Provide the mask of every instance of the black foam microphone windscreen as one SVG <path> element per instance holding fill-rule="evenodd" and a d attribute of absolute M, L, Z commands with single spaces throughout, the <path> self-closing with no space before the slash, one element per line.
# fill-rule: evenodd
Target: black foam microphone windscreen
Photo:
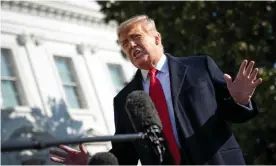
<path fill-rule="evenodd" d="M 136 132 L 144 132 L 150 126 L 155 125 L 159 127 L 161 131 L 162 129 L 162 125 L 154 104 L 149 96 L 146 92 L 142 91 L 134 91 L 128 95 L 126 102 L 126 106 L 125 106 L 128 116 L 129 116 L 134 128 Z"/>
<path fill-rule="evenodd" d="M 118 160 L 112 153 L 108 152 L 101 152 L 94 154 L 89 161 L 88 165 L 119 165 Z"/>

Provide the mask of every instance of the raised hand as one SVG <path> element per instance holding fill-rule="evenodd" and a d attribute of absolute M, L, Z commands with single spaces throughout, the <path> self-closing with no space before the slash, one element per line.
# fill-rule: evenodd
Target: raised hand
<path fill-rule="evenodd" d="M 51 161 L 68 165 L 87 165 L 88 163 L 88 152 L 86 148 L 85 148 L 83 144 L 80 144 L 79 147 L 80 151 L 73 149 L 67 146 L 63 145 L 57 146 L 61 149 L 64 150 L 63 152 L 59 151 L 50 151 L 50 154 L 55 156 L 50 157 Z"/>
<path fill-rule="evenodd" d="M 262 82 L 262 79 L 260 78 L 256 79 L 257 73 L 258 75 L 259 70 L 260 69 L 256 68 L 252 71 L 253 67 L 255 62 L 253 61 L 250 62 L 248 66 L 247 67 L 248 62 L 247 60 L 243 60 L 243 62 L 242 62 L 238 73 L 234 81 L 232 81 L 232 79 L 230 75 L 226 74 L 224 74 L 224 79 L 226 80 L 227 86 L 228 89 L 232 97 L 235 101 L 236 102 L 240 104 L 246 105 L 249 103 L 250 99 L 252 96 L 256 87 Z"/>

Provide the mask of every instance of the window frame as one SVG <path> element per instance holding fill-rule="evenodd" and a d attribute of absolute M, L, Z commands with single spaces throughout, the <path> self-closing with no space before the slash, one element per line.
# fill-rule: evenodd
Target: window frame
<path fill-rule="evenodd" d="M 30 101 L 31 99 L 27 97 L 25 88 L 24 88 L 26 84 L 23 80 L 22 78 L 23 78 L 22 74 L 24 74 L 18 69 L 22 67 L 23 67 L 20 63 L 18 58 L 15 58 L 16 55 L 21 56 L 18 49 L 13 44 L 9 43 L 1 43 L 1 49 L 8 49 L 9 51 L 9 58 L 8 56 L 11 65 L 12 71 L 15 76 L 15 87 L 18 94 L 19 105 L 17 105 L 9 107 L 5 107 L 4 104 L 4 99 L 2 96 L 2 91 L 1 94 L 2 101 L 1 106 L 1 110 L 10 110 L 10 109 L 19 111 L 24 112 L 30 112 L 31 110 L 32 109 L 28 108 L 30 105 L 29 99 Z M 1 76 L 1 82 L 2 80 L 2 74 Z"/>
<path fill-rule="evenodd" d="M 80 55 L 77 54 L 77 51 L 74 44 L 70 43 L 60 43 L 53 41 L 45 41 L 44 44 L 45 51 L 49 59 L 51 69 L 54 69 L 52 70 L 58 89 L 59 95 L 56 99 L 61 100 L 68 106 L 67 100 L 64 99 L 66 99 L 66 95 L 63 89 L 61 80 L 55 64 L 54 55 L 58 55 L 58 56 L 71 58 L 74 69 L 74 70 L 77 75 L 78 76 L 76 81 L 78 82 L 80 91 L 81 92 L 80 97 L 87 107 L 88 108 L 80 109 L 76 109 L 68 107 L 67 107 L 69 115 L 74 116 L 85 116 L 85 117 L 89 116 L 96 117 L 96 113 L 92 110 L 94 109 L 98 109 L 98 104 L 95 100 L 91 100 L 90 96 L 93 97 L 97 97 L 92 94 L 89 93 L 89 97 L 84 93 L 85 91 L 85 85 L 79 80 L 79 76 L 81 76 L 80 70 L 78 66 L 79 59 L 78 59 Z"/>
<path fill-rule="evenodd" d="M 58 77 L 62 87 L 63 94 L 66 104 L 67 105 L 69 109 L 75 110 L 77 109 L 82 110 L 87 109 L 87 105 L 85 101 L 82 100 L 84 96 L 83 97 L 83 92 L 81 86 L 79 82 L 79 77 L 78 77 L 75 69 L 73 57 L 68 56 L 64 55 L 57 54 L 53 54 L 52 56 L 54 61 L 55 67 L 56 72 L 57 72 Z M 64 83 L 59 73 L 59 71 L 56 65 L 56 60 L 57 58 L 64 59 L 66 59 L 69 70 L 70 71 L 72 75 L 72 80 L 75 82 L 70 85 L 68 83 Z M 80 106 L 80 108 L 74 108 L 70 107 L 70 104 L 67 98 L 67 95 L 64 86 L 67 86 L 74 87 L 76 91 L 76 95 L 78 103 Z"/>
<path fill-rule="evenodd" d="M 12 50 L 7 48 L 2 48 L 1 46 L 1 66 L 3 61 L 2 57 L 6 56 L 8 64 L 5 65 L 9 65 L 8 68 L 9 72 L 10 72 L 14 75 L 12 76 L 2 76 L 2 73 L 1 76 L 1 87 L 2 85 L 2 80 L 5 81 L 7 81 L 13 84 L 15 93 L 17 95 L 13 96 L 16 98 L 17 102 L 17 104 L 12 106 L 9 106 L 6 108 L 11 107 L 21 106 L 24 103 L 20 100 L 22 100 L 20 96 L 20 92 L 18 88 L 19 84 L 18 85 L 18 80 L 15 67 L 16 67 L 14 63 Z M 6 49 L 7 51 L 7 55 L 3 54 L 2 53 L 2 49 Z M 3 108 L 4 106 L 5 100 L 3 97 Z"/>

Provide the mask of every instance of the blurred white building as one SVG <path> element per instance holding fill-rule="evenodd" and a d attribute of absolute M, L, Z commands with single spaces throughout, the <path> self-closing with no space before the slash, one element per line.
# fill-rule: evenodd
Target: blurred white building
<path fill-rule="evenodd" d="M 113 115 L 113 98 L 116 94 L 132 77 L 135 70 L 132 66 L 121 54 L 120 49 L 116 42 L 116 25 L 106 25 L 103 20 L 103 14 L 99 12 L 100 6 L 94 1 L 1 1 L 1 141 L 2 145 L 13 140 L 43 140 L 76 138 L 101 135 L 110 135 L 114 134 Z M 43 164 L 54 164 L 49 159 L 48 149 L 39 151 L 30 150 L 8 153 L 1 153 L 1 164 L 10 164 L 17 165 L 34 163 L 38 165 Z M 104 142 L 86 144 L 91 154 L 101 151 L 106 151 L 111 148 L 110 144 Z"/>

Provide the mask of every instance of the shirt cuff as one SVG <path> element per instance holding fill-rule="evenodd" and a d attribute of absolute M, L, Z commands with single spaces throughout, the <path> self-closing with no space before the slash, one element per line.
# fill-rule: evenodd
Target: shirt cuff
<path fill-rule="evenodd" d="M 254 110 L 253 109 L 251 100 L 250 100 L 248 105 L 244 105 L 237 103 L 237 104 L 250 111 Z"/>

